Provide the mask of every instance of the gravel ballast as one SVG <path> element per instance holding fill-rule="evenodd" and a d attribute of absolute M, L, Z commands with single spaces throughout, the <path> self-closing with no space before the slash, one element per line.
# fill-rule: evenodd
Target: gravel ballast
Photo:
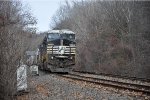
<path fill-rule="evenodd" d="M 106 87 L 105 87 L 101 85 L 97 85 L 92 83 L 88 83 L 83 81 L 78 81 L 61 77 L 61 76 L 56 74 L 52 74 L 48 72 L 41 72 L 40 70 L 39 74 L 41 75 L 37 76 L 31 76 L 28 81 L 28 85 L 29 93 L 28 95 L 19 97 L 19 100 L 141 100 L 150 99 L 148 96 L 141 94 L 143 93 L 131 92 L 127 90 L 118 90 L 114 88 Z M 25 99 L 20 99 L 21 97 Z"/>

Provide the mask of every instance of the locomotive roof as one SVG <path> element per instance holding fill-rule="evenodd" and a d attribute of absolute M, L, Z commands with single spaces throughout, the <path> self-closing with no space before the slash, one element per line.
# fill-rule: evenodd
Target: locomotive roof
<path fill-rule="evenodd" d="M 74 32 L 66 29 L 62 29 L 64 30 L 51 30 L 47 33 L 53 33 L 66 34 L 76 34 Z"/>

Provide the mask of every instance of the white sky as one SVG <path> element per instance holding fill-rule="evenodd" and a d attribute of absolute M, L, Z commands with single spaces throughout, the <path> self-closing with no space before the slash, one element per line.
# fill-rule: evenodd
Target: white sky
<path fill-rule="evenodd" d="M 37 21 L 37 25 L 36 26 L 38 30 L 38 31 L 42 32 L 40 31 L 46 31 L 50 29 L 50 23 L 52 19 L 52 17 L 56 12 L 57 10 L 64 1 L 65 3 L 65 0 L 20 0 L 23 1 L 24 6 L 25 5 L 28 4 L 29 6 L 30 9 L 31 7 L 31 13 L 32 13 L 35 18 L 36 16 Z"/>

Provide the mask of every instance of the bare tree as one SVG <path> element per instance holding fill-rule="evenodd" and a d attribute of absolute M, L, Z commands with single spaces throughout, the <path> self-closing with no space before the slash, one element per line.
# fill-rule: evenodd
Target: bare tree
<path fill-rule="evenodd" d="M 28 25 L 32 25 L 36 23 L 36 21 L 34 17 L 30 14 L 31 13 L 22 9 L 22 5 L 20 1 L 15 1 L 9 0 L 11 1 L 0 1 L 0 48 L 1 46 L 0 53 L 0 64 L 1 62 L 0 71 L 0 99 L 3 100 L 10 100 L 14 99 L 13 96 L 16 92 L 17 87 L 16 86 L 16 79 L 17 81 L 16 75 L 17 77 L 16 73 L 17 67 L 19 67 L 21 59 L 23 62 L 25 55 L 25 51 L 29 48 L 31 39 L 30 37 L 32 34 L 31 32 L 27 30 Z"/>

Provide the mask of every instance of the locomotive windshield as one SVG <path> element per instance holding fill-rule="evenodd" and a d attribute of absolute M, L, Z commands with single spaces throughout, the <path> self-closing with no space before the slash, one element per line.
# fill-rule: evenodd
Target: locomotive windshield
<path fill-rule="evenodd" d="M 61 38 L 64 39 L 75 40 L 75 34 L 61 34 Z"/>
<path fill-rule="evenodd" d="M 47 37 L 48 41 L 54 40 L 55 39 L 59 39 L 60 37 L 59 33 L 49 33 Z"/>

